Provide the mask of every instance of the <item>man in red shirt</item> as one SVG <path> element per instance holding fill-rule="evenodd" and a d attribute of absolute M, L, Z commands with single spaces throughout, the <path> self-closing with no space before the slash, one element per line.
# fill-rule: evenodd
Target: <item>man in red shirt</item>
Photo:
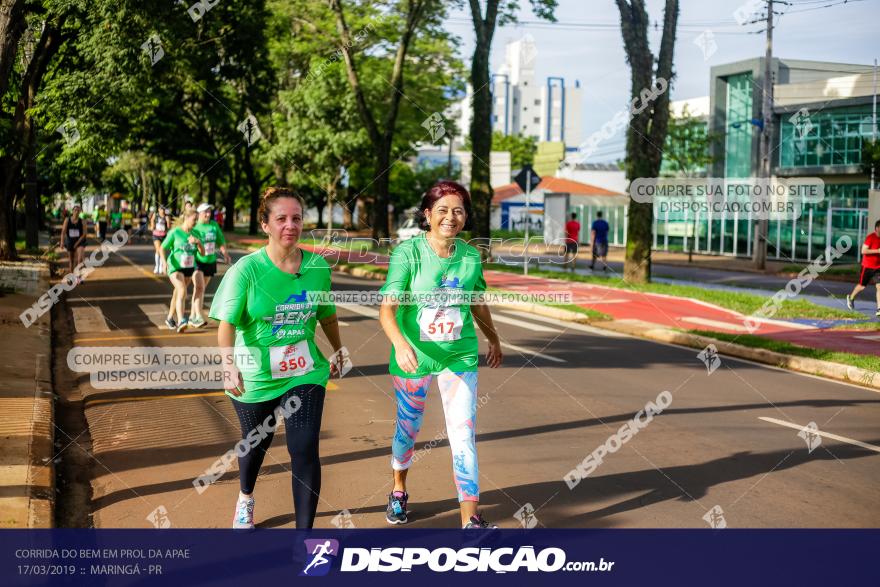
<path fill-rule="evenodd" d="M 846 297 L 847 307 L 851 310 L 855 308 L 853 303 L 856 296 L 869 285 L 874 277 L 880 274 L 880 219 L 875 224 L 873 232 L 868 234 L 861 249 L 862 258 L 860 276 L 858 284 L 854 287 L 853 292 Z M 877 300 L 877 309 L 876 316 L 880 317 L 880 288 L 875 285 Z"/>
<path fill-rule="evenodd" d="M 571 213 L 571 219 L 565 225 L 566 236 L 565 243 L 565 258 L 564 265 L 570 265 L 571 272 L 574 272 L 580 233 L 581 225 L 576 219 L 577 217 L 576 213 Z M 572 257 L 569 259 L 569 254 Z"/>

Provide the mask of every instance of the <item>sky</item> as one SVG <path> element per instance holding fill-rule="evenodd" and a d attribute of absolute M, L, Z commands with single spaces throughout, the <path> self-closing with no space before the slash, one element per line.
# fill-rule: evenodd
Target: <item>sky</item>
<path fill-rule="evenodd" d="M 492 71 L 503 63 L 505 44 L 530 34 L 537 45 L 536 78 L 543 81 L 547 76 L 564 76 L 567 86 L 579 79 L 582 89 L 582 140 L 598 130 L 629 102 L 630 75 L 621 38 L 619 13 L 614 0 L 558 0 L 557 24 L 540 21 L 530 12 L 528 0 L 520 0 L 519 24 L 496 29 L 492 50 Z M 774 29 L 774 56 L 783 58 L 863 64 L 869 67 L 880 57 L 880 40 L 877 35 L 877 25 L 880 20 L 880 0 L 792 0 L 782 4 L 774 2 L 774 12 L 783 12 Z M 673 81 L 671 99 L 677 100 L 709 95 L 709 67 L 765 55 L 764 23 L 739 25 L 733 14 L 749 0 L 681 0 L 674 61 L 676 77 Z M 452 15 L 446 27 L 461 38 L 461 58 L 469 64 L 474 46 L 474 36 L 469 12 L 461 10 Z M 592 161 L 612 161 L 623 156 L 624 133 L 604 141 Z M 652 51 L 657 54 L 662 27 L 664 0 L 647 0 L 650 17 L 659 23 L 660 30 L 651 32 Z M 705 60 L 703 49 L 694 42 L 705 30 L 711 32 L 718 49 Z"/>

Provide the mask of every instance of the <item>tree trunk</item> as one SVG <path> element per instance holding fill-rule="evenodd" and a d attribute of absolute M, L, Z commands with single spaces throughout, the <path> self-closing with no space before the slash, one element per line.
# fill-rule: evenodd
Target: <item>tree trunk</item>
<path fill-rule="evenodd" d="M 390 172 L 389 168 L 391 155 L 389 144 L 388 148 L 382 147 L 377 155 L 377 170 L 380 174 L 374 184 L 375 194 L 372 218 L 372 238 L 377 239 L 388 238 L 390 234 L 390 230 L 388 218 Z"/>
<path fill-rule="evenodd" d="M 485 17 L 483 16 L 478 0 L 469 0 L 476 41 L 472 62 L 471 75 L 473 114 L 470 127 L 471 151 L 471 178 L 470 187 L 473 209 L 473 236 L 479 238 L 490 238 L 491 201 L 493 192 L 490 181 L 490 162 L 492 142 L 491 132 L 492 101 L 489 66 L 490 54 L 498 13 L 499 0 L 487 0 Z M 488 251 L 481 249 L 481 254 L 487 255 Z"/>
<path fill-rule="evenodd" d="M 616 0 L 621 16 L 621 29 L 628 62 L 631 68 L 631 96 L 634 104 L 627 133 L 625 167 L 627 180 L 658 177 L 662 161 L 662 153 L 657 145 L 665 145 L 669 116 L 669 98 L 673 76 L 672 63 L 679 7 L 678 0 L 666 0 L 662 38 L 655 76 L 654 57 L 649 46 L 648 31 L 651 23 L 643 0 Z M 651 276 L 651 249 L 653 242 L 653 203 L 637 203 L 631 197 L 628 212 L 626 254 L 624 268 L 624 279 L 634 283 L 647 283 Z M 641 96 L 659 86 L 661 78 L 665 86 L 662 91 L 647 100 Z"/>
<path fill-rule="evenodd" d="M 236 153 L 231 171 L 231 179 L 230 184 L 224 198 L 224 204 L 225 209 L 223 231 L 230 231 L 234 230 L 235 202 L 239 192 L 241 180 L 241 167 L 240 156 Z"/>
<path fill-rule="evenodd" d="M 490 181 L 490 162 L 492 142 L 491 130 L 492 98 L 489 85 L 489 46 L 478 44 L 473 57 L 471 72 L 471 84 L 474 89 L 473 102 L 473 115 L 470 128 L 471 148 L 471 176 L 470 187 L 473 209 L 473 236 L 477 238 L 488 238 L 490 234 L 490 211 L 493 192 Z"/>
<path fill-rule="evenodd" d="M 249 234 L 254 235 L 258 234 L 259 223 L 257 217 L 260 201 L 259 183 L 256 177 L 251 160 L 249 148 L 245 147 L 244 156 L 244 166 L 249 192 L 250 209 Z"/>
<path fill-rule="evenodd" d="M 27 157 L 27 161 L 25 165 L 25 248 L 35 250 L 39 248 L 39 198 L 38 179 L 36 158 L 29 153 Z M 35 137 L 35 129 L 31 125 L 30 132 L 31 138 L 29 143 L 34 145 Z"/>
<path fill-rule="evenodd" d="M 5 223 L 0 217 L 0 260 L 18 260 L 15 248 L 15 196 L 22 183 L 22 172 L 24 164 L 33 151 L 33 121 L 28 113 L 35 103 L 36 95 L 48 65 L 63 41 L 60 30 L 63 20 L 56 25 L 46 22 L 39 39 L 36 43 L 32 57 L 26 68 L 11 123 L 12 145 L 19 148 L 10 150 L 0 160 L 0 167 L 4 175 L 2 187 L 0 191 L 0 215 L 5 216 Z M 1 8 L 8 8 L 5 2 Z"/>
<path fill-rule="evenodd" d="M 0 96 L 4 96 L 8 88 L 8 83 L 17 54 L 19 42 L 26 28 L 25 13 L 25 0 L 0 0 Z"/>
<path fill-rule="evenodd" d="M 208 193 L 207 200 L 210 205 L 215 206 L 216 204 L 217 182 L 217 178 L 215 174 L 212 173 L 208 175 Z"/>

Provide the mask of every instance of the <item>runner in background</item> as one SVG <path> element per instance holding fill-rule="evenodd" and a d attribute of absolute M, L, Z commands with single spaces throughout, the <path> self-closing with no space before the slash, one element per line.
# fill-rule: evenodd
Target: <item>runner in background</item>
<path fill-rule="evenodd" d="M 195 211 L 191 211 L 188 215 L 183 216 L 181 225 L 170 230 L 162 243 L 160 251 L 174 290 L 169 308 L 169 312 L 165 322 L 170 329 L 176 328 L 178 333 L 185 331 L 188 325 L 188 320 L 185 313 L 185 302 L 187 298 L 187 291 L 193 274 L 195 270 L 195 252 L 205 253 L 203 245 L 193 231 L 197 218 Z M 176 322 L 174 318 L 176 313 Z"/>
<path fill-rule="evenodd" d="M 287 447 L 291 459 L 293 500 L 297 529 L 312 529 L 321 487 L 319 440 L 326 386 L 329 376 L 338 374 L 338 365 L 331 366 L 315 343 L 315 329 L 319 322 L 334 351 L 342 349 L 335 307 L 331 300 L 315 300 L 309 295 L 327 293 L 331 290 L 331 270 L 321 256 L 298 247 L 303 221 L 304 200 L 288 188 L 270 188 L 263 194 L 258 213 L 260 223 L 269 240 L 265 247 L 240 259 L 224 275 L 211 306 L 210 317 L 219 322 L 218 343 L 224 358 L 224 386 L 240 421 L 242 442 L 253 448 L 239 456 L 240 490 L 235 509 L 233 529 L 254 528 L 254 490 L 259 470 L 273 438 L 279 407 L 284 418 Z M 259 353 L 259 361 L 243 361 L 243 355 Z M 259 445 L 253 446 L 254 430 L 261 430 Z"/>
<path fill-rule="evenodd" d="M 163 274 L 166 272 L 161 251 L 162 242 L 167 234 L 170 223 L 170 219 L 164 206 L 159 205 L 157 212 L 152 213 L 149 222 L 149 226 L 152 233 L 153 243 L 155 252 L 154 255 L 154 268 L 153 273 L 158 274 Z"/>
<path fill-rule="evenodd" d="M 452 303 L 401 303 L 385 297 L 380 310 L 380 322 L 392 345 L 389 368 L 396 397 L 397 416 L 396 430 L 392 443 L 393 491 L 388 497 L 386 519 L 389 524 L 407 523 L 408 496 L 406 488 L 407 474 L 412 464 L 415 441 L 422 423 L 426 398 L 433 378 L 437 378 L 446 421 L 447 435 L 452 455 L 453 477 L 457 490 L 462 526 L 466 528 L 495 528 L 478 513 L 479 477 L 475 437 L 477 393 L 478 342 L 474 326 L 475 320 L 489 342 L 487 361 L 491 368 L 499 367 L 503 359 L 500 344 L 488 306 L 482 304 Z M 452 181 L 442 181 L 429 188 L 423 197 L 418 218 L 423 233 L 402 243 L 393 251 L 385 284 L 380 291 L 388 295 L 472 294 L 486 290 L 479 251 L 456 237 L 470 217 L 470 195 L 464 187 Z"/>
<path fill-rule="evenodd" d="M 592 271 L 595 267 L 595 263 L 598 258 L 603 263 L 603 271 L 607 271 L 608 233 L 610 227 L 607 222 L 603 219 L 603 213 L 599 210 L 596 215 L 597 219 L 592 223 L 591 228 L 592 261 L 590 267 Z"/>
<path fill-rule="evenodd" d="M 139 240 L 147 238 L 147 231 L 148 229 L 149 217 L 147 212 L 142 206 L 139 210 L 137 218 L 138 223 L 138 227 L 136 233 Z"/>
<path fill-rule="evenodd" d="M 571 218 L 565 225 L 566 236 L 565 243 L 565 265 L 570 264 L 571 272 L 575 271 L 576 262 L 581 225 L 577 220 L 577 214 L 572 212 Z M 571 257 L 569 260 L 569 254 Z"/>
<path fill-rule="evenodd" d="M 121 216 L 123 228 L 131 238 L 132 235 L 133 215 L 130 206 L 126 203 L 122 209 Z"/>
<path fill-rule="evenodd" d="M 854 301 L 857 295 L 869 285 L 876 276 L 880 275 L 880 220 L 876 220 L 873 232 L 868 234 L 861 248 L 861 253 L 862 257 L 860 274 L 858 283 L 854 287 L 852 291 L 846 298 L 847 307 L 851 310 L 854 310 Z M 875 284 L 877 307 L 875 315 L 880 318 L 880 287 Z"/>
<path fill-rule="evenodd" d="M 110 221 L 110 228 L 115 232 L 122 228 L 122 213 L 118 207 L 118 202 L 117 204 L 117 208 L 111 211 L 109 215 Z"/>
<path fill-rule="evenodd" d="M 86 243 L 86 229 L 84 221 L 81 215 L 81 207 L 78 205 L 74 205 L 71 214 L 64 219 L 61 230 L 61 238 L 63 246 L 68 251 L 69 267 L 69 272 L 73 273 L 75 267 L 83 261 Z M 77 277 L 78 283 L 82 283 L 82 279 Z"/>
<path fill-rule="evenodd" d="M 212 206 L 207 203 L 202 203 L 197 207 L 198 221 L 193 231 L 204 244 L 204 254 L 196 253 L 196 270 L 193 277 L 194 287 L 191 310 L 190 325 L 194 328 L 198 328 L 204 325 L 203 306 L 206 289 L 217 269 L 217 259 L 216 250 L 219 248 L 226 263 L 230 264 L 231 260 L 227 252 L 224 235 L 222 229 L 212 218 Z"/>
<path fill-rule="evenodd" d="M 99 243 L 107 238 L 108 219 L 109 215 L 104 204 L 98 206 L 97 210 L 94 212 L 95 230 L 96 239 Z"/>

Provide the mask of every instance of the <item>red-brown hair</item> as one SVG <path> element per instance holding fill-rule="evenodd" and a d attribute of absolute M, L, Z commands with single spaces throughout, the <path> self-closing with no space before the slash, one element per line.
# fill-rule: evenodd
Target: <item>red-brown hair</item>
<path fill-rule="evenodd" d="M 469 229 L 471 224 L 471 199 L 468 190 L 460 184 L 452 181 L 444 180 L 437 182 L 427 190 L 423 196 L 416 218 L 418 225 L 421 229 L 427 231 L 431 229 L 424 212 L 426 210 L 432 210 L 438 201 L 444 197 L 450 195 L 455 195 L 461 198 L 466 215 L 466 219 L 464 229 Z"/>

